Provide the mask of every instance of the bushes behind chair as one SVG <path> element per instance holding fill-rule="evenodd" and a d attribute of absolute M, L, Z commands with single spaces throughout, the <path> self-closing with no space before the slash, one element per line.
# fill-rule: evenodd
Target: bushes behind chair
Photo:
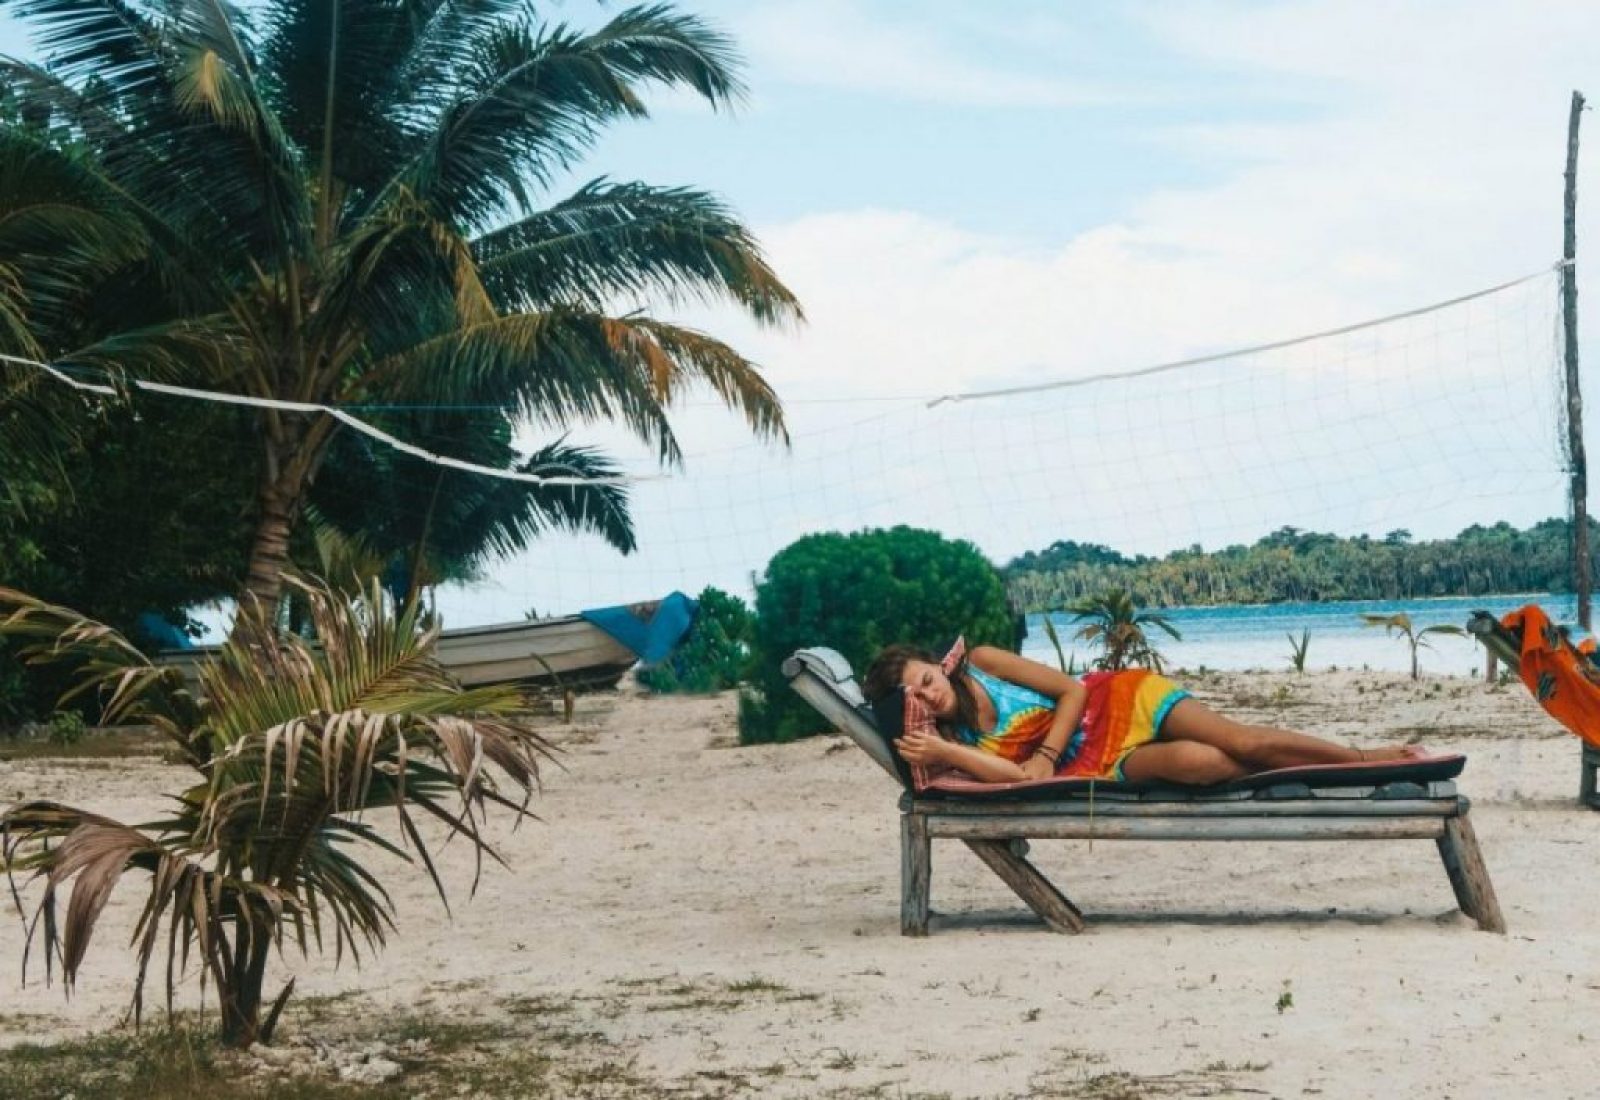
<path fill-rule="evenodd" d="M 828 533 L 802 537 L 775 555 L 757 587 L 750 684 L 739 703 L 740 739 L 745 743 L 783 741 L 827 731 L 827 722 L 786 686 L 780 663 L 798 648 L 829 646 L 847 658 L 860 677 L 877 651 L 891 642 L 910 642 L 934 648 L 964 633 L 970 645 L 991 644 L 1014 647 L 1019 641 L 1000 574 L 973 544 L 906 526 L 844 534 Z"/>

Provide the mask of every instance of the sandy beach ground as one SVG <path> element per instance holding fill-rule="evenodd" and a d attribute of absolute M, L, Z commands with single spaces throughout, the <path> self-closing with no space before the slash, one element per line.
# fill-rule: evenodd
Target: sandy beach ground
<path fill-rule="evenodd" d="M 1243 844 L 1038 842 L 1034 858 L 1085 911 L 1091 928 L 1081 937 L 1051 935 L 957 842 L 935 843 L 932 936 L 899 936 L 896 790 L 862 753 L 836 735 L 789 745 L 737 748 L 734 697 L 650 697 L 628 687 L 583 698 L 572 726 L 551 726 L 564 751 L 534 807 L 543 820 L 497 834 L 510 869 L 488 867 L 474 898 L 464 848 L 447 849 L 454 914 L 448 917 L 423 877 L 382 858 L 377 865 L 394 892 L 399 930 L 384 953 L 358 970 L 288 961 L 273 972 L 301 974 L 297 999 L 346 994 L 336 1011 L 370 1020 L 406 1010 L 480 1019 L 517 1007 L 561 1017 L 566 1033 L 624 1062 L 644 1095 L 949 1096 L 1600 1097 L 1600 814 L 1577 807 L 1578 742 L 1545 717 L 1519 685 L 1350 672 L 1178 675 L 1204 699 L 1231 714 L 1367 744 L 1409 739 L 1471 757 L 1462 779 L 1510 934 L 1481 934 L 1459 912 L 1432 842 Z M 114 1025 L 132 989 L 126 943 L 142 885 L 131 881 L 113 899 L 74 996 L 18 978 L 23 931 L 13 912 L 0 922 L 0 1044 L 69 1038 Z M 48 796 L 132 821 L 153 816 L 186 774 L 154 760 L 0 762 L 0 802 Z"/>

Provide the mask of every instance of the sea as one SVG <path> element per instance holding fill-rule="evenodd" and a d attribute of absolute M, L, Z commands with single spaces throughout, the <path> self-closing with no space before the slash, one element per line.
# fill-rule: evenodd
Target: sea
<path fill-rule="evenodd" d="M 1362 615 L 1408 614 L 1415 629 L 1446 624 L 1464 627 L 1471 613 L 1482 609 L 1498 617 L 1529 603 L 1538 603 L 1555 622 L 1576 623 L 1576 600 L 1572 594 L 1533 593 L 1490 597 L 1451 597 L 1398 601 L 1378 600 L 1183 607 L 1158 611 L 1180 632 L 1182 640 L 1174 640 L 1158 629 L 1148 631 L 1170 670 L 1292 670 L 1292 650 L 1304 631 L 1309 631 L 1306 670 L 1347 669 L 1410 671 L 1410 648 L 1403 637 L 1363 623 Z M 1419 666 L 1424 675 L 1482 676 L 1486 654 L 1471 638 L 1429 633 L 1419 654 Z M 1069 613 L 1051 613 L 1064 652 L 1081 670 L 1099 651 L 1073 636 L 1078 628 Z M 1044 615 L 1029 615 L 1023 654 L 1053 666 L 1057 663 L 1056 652 L 1043 628 Z"/>

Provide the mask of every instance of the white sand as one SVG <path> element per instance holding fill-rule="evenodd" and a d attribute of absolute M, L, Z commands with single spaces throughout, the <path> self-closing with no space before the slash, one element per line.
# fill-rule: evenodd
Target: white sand
<path fill-rule="evenodd" d="M 505 996 L 552 997 L 571 1004 L 570 1026 L 604 1034 L 641 1074 L 696 1094 L 695 1082 L 748 1073 L 762 1095 L 1194 1095 L 1430 1097 L 1600 1096 L 1600 814 L 1576 807 L 1578 743 L 1545 718 L 1518 684 L 1491 692 L 1472 680 L 1405 681 L 1387 673 L 1215 675 L 1190 685 L 1225 712 L 1367 743 L 1412 739 L 1472 757 L 1462 782 L 1511 933 L 1480 934 L 1459 912 L 1432 842 L 1328 844 L 1035 843 L 1035 859 L 1088 914 L 1089 933 L 1052 936 L 957 842 L 935 844 L 932 937 L 899 936 L 896 790 L 862 753 L 837 736 L 782 746 L 736 749 L 733 698 L 653 698 L 627 691 L 582 699 L 576 725 L 559 728 L 567 771 L 551 770 L 533 822 L 501 836 L 510 871 L 489 867 L 474 899 L 464 847 L 449 848 L 454 920 L 447 918 L 422 876 L 377 860 L 397 898 L 399 935 L 359 973 L 290 960 L 269 982 L 300 971 L 300 995 L 360 989 L 371 1002 L 457 1013 L 490 1011 Z M 132 989 L 125 944 L 140 888 L 132 879 L 114 899 L 74 996 L 16 980 L 23 934 L 14 913 L 0 920 L 0 1041 L 68 1035 L 113 1023 Z M 0 765 L 0 799 L 52 797 L 132 821 L 152 816 L 186 773 L 152 762 L 32 762 Z"/>

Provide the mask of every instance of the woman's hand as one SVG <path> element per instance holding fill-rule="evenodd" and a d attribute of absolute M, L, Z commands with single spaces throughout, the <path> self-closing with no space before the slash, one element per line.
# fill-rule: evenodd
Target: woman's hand
<path fill-rule="evenodd" d="M 908 731 L 902 738 L 895 740 L 895 746 L 900 755 L 907 763 L 917 766 L 929 766 L 947 762 L 946 750 L 948 743 L 935 734 L 921 729 Z"/>
<path fill-rule="evenodd" d="M 1042 753 L 1036 753 L 1020 765 L 1025 779 L 1041 779 L 1053 777 L 1055 770 L 1055 762 Z"/>

